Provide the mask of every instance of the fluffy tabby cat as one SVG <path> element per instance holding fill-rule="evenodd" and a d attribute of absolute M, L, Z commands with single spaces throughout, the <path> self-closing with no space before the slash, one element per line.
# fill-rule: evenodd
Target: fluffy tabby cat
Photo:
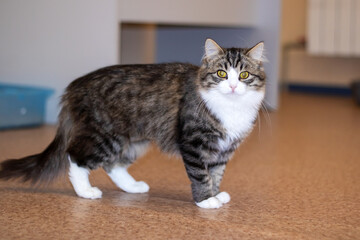
<path fill-rule="evenodd" d="M 75 80 L 67 88 L 62 98 L 62 109 L 59 115 L 59 126 L 55 138 L 49 146 L 41 153 L 16 160 L 7 160 L 1 164 L 0 178 L 5 179 L 17 178 L 34 183 L 49 182 L 60 173 L 68 171 L 71 182 L 78 196 L 91 199 L 101 198 L 102 192 L 97 188 L 90 185 L 88 177 L 90 171 L 102 166 L 118 187 L 127 192 L 134 193 L 143 193 L 149 191 L 149 186 L 144 182 L 134 180 L 126 170 L 138 157 L 144 153 L 149 143 L 154 141 L 164 152 L 181 154 L 191 185 L 193 198 L 198 206 L 204 208 L 218 208 L 231 200 L 228 193 L 218 191 L 226 164 L 239 144 L 252 130 L 265 94 L 265 75 L 262 65 L 264 43 L 260 43 L 251 48 L 223 48 L 209 38 L 205 44 L 205 53 L 200 67 L 189 64 L 177 63 L 146 65 L 120 65 L 103 68 Z"/>

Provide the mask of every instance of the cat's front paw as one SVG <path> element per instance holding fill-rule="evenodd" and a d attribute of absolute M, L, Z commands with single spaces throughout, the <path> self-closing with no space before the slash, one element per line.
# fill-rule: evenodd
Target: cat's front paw
<path fill-rule="evenodd" d="M 129 193 L 144 193 L 148 192 L 150 188 L 148 184 L 142 181 L 138 181 L 130 184 L 124 189 L 123 190 Z"/>
<path fill-rule="evenodd" d="M 221 203 L 225 204 L 229 202 L 231 198 L 230 199 L 230 195 L 226 192 L 221 192 L 215 196 Z"/>
<path fill-rule="evenodd" d="M 221 201 L 217 198 L 215 197 L 211 197 L 209 198 L 204 200 L 200 202 L 196 202 L 196 205 L 199 207 L 209 209 L 219 208 L 223 205 Z"/>

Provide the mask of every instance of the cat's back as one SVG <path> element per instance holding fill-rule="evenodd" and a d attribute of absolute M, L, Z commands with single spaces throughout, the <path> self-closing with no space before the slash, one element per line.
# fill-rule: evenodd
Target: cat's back
<path fill-rule="evenodd" d="M 199 67 L 191 64 L 181 63 L 167 63 L 163 64 L 145 64 L 123 65 L 115 65 L 99 69 L 75 80 L 68 86 L 65 95 L 68 97 L 73 94 L 82 95 L 100 95 L 104 97 L 107 97 L 113 94 L 138 94 L 140 98 L 142 94 L 150 93 L 155 94 L 155 91 L 166 91 L 170 92 L 175 90 L 179 90 L 185 84 L 191 84 L 192 78 L 195 78 Z"/>
<path fill-rule="evenodd" d="M 110 129 L 115 129 L 119 133 L 129 135 L 141 135 L 145 137 L 159 139 L 164 139 L 164 135 L 169 136 L 168 142 L 174 142 L 179 109 L 181 108 L 181 102 L 186 92 L 195 91 L 197 74 L 199 67 L 190 64 L 178 63 L 170 63 L 166 64 L 132 65 L 118 65 L 103 68 L 88 74 L 73 81 L 68 87 L 63 97 L 63 108 L 76 120 L 75 124 L 95 124 L 100 123 L 103 129 L 106 125 Z"/>

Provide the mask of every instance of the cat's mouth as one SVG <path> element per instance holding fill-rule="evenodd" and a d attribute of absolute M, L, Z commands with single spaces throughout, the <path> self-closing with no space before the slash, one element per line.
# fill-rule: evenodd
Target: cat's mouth
<path fill-rule="evenodd" d="M 245 89 L 237 88 L 232 88 L 228 87 L 230 88 L 225 90 L 227 91 L 223 91 L 224 94 L 232 96 L 239 96 L 244 95 L 246 91 Z"/>

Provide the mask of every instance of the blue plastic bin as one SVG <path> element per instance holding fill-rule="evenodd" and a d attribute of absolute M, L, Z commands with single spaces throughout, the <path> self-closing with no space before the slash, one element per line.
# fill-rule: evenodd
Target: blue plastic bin
<path fill-rule="evenodd" d="M 0 83 L 0 129 L 16 128 L 21 127 L 37 126 L 44 123 L 45 113 L 46 99 L 55 92 L 51 89 L 23 86 L 4 84 Z"/>

